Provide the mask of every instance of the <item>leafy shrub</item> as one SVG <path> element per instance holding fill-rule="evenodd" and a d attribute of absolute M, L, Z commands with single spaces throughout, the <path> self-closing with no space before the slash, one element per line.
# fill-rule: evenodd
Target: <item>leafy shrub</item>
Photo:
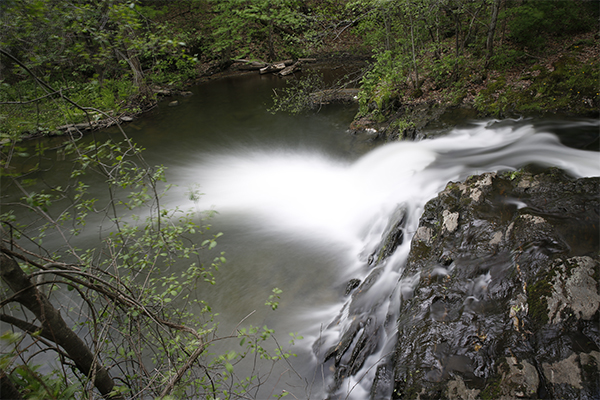
<path fill-rule="evenodd" d="M 400 97 L 400 84 L 404 81 L 407 74 L 409 61 L 408 56 L 404 55 L 396 55 L 390 51 L 386 51 L 377 56 L 375 63 L 370 71 L 366 73 L 361 82 L 361 90 L 359 94 L 359 113 L 364 116 L 370 112 L 383 113 Z"/>
<path fill-rule="evenodd" d="M 312 72 L 299 79 L 285 81 L 288 86 L 275 92 L 273 99 L 274 103 L 269 111 L 273 113 L 281 111 L 296 114 L 312 109 L 319 104 L 314 102 L 313 93 L 324 89 L 325 85 L 322 74 Z"/>
<path fill-rule="evenodd" d="M 523 50 L 504 47 L 501 47 L 491 59 L 492 65 L 499 69 L 508 69 L 518 65 L 522 65 L 526 58 Z"/>
<path fill-rule="evenodd" d="M 536 51 L 540 51 L 546 42 L 546 34 L 562 35 L 588 31 L 596 27 L 599 12 L 596 2 L 580 1 L 530 1 L 508 9 L 502 17 L 508 17 L 509 37 L 516 43 Z"/>
<path fill-rule="evenodd" d="M 430 71 L 430 77 L 435 83 L 438 88 L 445 88 L 447 87 L 458 78 L 454 73 L 458 71 L 465 65 L 466 61 L 464 56 L 459 56 L 457 57 L 454 55 L 447 54 L 437 60 L 433 60 Z"/>

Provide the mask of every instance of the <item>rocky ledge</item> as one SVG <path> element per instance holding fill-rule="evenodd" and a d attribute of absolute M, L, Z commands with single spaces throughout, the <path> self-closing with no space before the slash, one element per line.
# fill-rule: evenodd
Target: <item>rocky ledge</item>
<path fill-rule="evenodd" d="M 599 267 L 599 178 L 573 179 L 558 170 L 551 169 L 540 172 L 522 171 L 498 174 L 492 173 L 471 177 L 464 182 L 448 184 L 443 192 L 427 203 L 412 243 L 407 265 L 400 280 L 417 281 L 413 291 L 402 292 L 396 349 L 392 358 L 393 372 L 383 370 L 378 372 L 372 391 L 373 399 L 394 385 L 392 399 L 509 399 L 523 398 L 552 399 L 596 399 L 600 398 Z"/>

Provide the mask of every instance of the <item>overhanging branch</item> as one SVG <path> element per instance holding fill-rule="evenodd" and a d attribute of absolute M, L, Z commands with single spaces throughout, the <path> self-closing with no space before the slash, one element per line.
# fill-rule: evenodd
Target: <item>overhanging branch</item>
<path fill-rule="evenodd" d="M 44 336 L 64 349 L 80 371 L 91 379 L 94 385 L 106 399 L 124 399 L 122 395 L 113 393 L 115 384 L 105 368 L 98 363 L 93 354 L 84 342 L 71 330 L 45 295 L 36 288 L 14 259 L 0 252 L 0 275 L 14 293 L 18 293 L 14 299 L 31 311 L 41 323 L 41 332 L 44 332 Z"/>

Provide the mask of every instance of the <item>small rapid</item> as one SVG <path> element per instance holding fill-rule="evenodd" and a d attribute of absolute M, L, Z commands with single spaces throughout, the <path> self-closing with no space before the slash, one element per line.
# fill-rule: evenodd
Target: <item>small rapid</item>
<path fill-rule="evenodd" d="M 462 181 L 468 176 L 487 172 L 513 170 L 529 164 L 545 167 L 557 167 L 576 177 L 600 176 L 600 158 L 597 152 L 580 150 L 565 146 L 549 129 L 520 121 L 492 121 L 476 122 L 468 127 L 453 130 L 443 137 L 413 142 L 397 142 L 380 146 L 354 161 L 339 159 L 313 151 L 300 151 L 285 149 L 242 149 L 226 153 L 201 154 L 197 162 L 181 172 L 183 181 L 201 183 L 201 208 L 215 210 L 222 215 L 249 221 L 257 233 L 274 235 L 292 241 L 300 241 L 316 247 L 333 246 L 343 253 L 344 267 L 339 273 L 339 281 L 373 279 L 367 291 L 353 302 L 348 297 L 305 311 L 303 332 L 306 352 L 312 354 L 312 365 L 316 368 L 324 362 L 329 349 L 336 346 L 358 316 L 380 326 L 377 331 L 379 344 L 367 355 L 360 371 L 353 371 L 336 391 L 354 399 L 366 399 L 378 364 L 393 352 L 395 344 L 395 324 L 402 295 L 411 292 L 419 280 L 417 276 L 399 281 L 409 252 L 411 239 L 416 231 L 426 202 L 435 196 L 451 181 Z M 378 274 L 372 274 L 369 256 L 379 247 L 400 209 L 403 216 L 403 242 L 378 268 Z M 328 392 L 333 378 L 323 371 L 322 394 Z M 598 122 L 584 121 L 580 123 L 599 127 Z"/>

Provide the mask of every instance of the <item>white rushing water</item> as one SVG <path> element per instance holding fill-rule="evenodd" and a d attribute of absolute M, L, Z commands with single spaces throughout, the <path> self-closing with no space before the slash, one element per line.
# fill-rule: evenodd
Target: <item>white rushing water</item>
<path fill-rule="evenodd" d="M 555 136 L 525 124 L 504 124 L 488 120 L 465 129 L 456 129 L 444 137 L 416 142 L 400 142 L 383 145 L 353 162 L 338 160 L 326 155 L 299 151 L 269 150 L 241 150 L 235 153 L 202 155 L 200 165 L 194 165 L 182 179 L 188 182 L 201 182 L 201 209 L 213 208 L 223 215 L 238 216 L 254 221 L 255 230 L 319 245 L 335 245 L 347 252 L 345 259 L 354 260 L 341 271 L 340 281 L 356 278 L 363 280 L 370 271 L 362 255 L 371 253 L 378 245 L 394 211 L 401 205 L 408 210 L 404 242 L 384 264 L 382 273 L 367 295 L 361 298 L 363 309 L 369 310 L 376 305 L 378 311 L 372 317 L 381 323 L 387 318 L 396 319 L 402 291 L 412 291 L 419 277 L 399 281 L 410 247 L 410 240 L 416 229 L 425 203 L 439 193 L 449 181 L 463 180 L 470 175 L 499 170 L 513 170 L 530 163 L 561 168 L 576 177 L 600 175 L 600 159 L 598 153 L 564 147 Z M 318 337 L 323 342 L 322 353 L 337 343 L 351 322 L 346 298 L 340 301 L 322 305 L 318 310 L 307 310 L 305 317 L 304 342 L 309 350 Z M 367 397 L 378 361 L 394 349 L 395 325 L 390 324 L 377 351 L 369 357 L 363 368 L 343 385 L 342 390 L 356 400 Z M 341 313 L 343 318 L 331 328 L 324 328 Z M 328 383 L 322 385 L 325 391 Z"/>

